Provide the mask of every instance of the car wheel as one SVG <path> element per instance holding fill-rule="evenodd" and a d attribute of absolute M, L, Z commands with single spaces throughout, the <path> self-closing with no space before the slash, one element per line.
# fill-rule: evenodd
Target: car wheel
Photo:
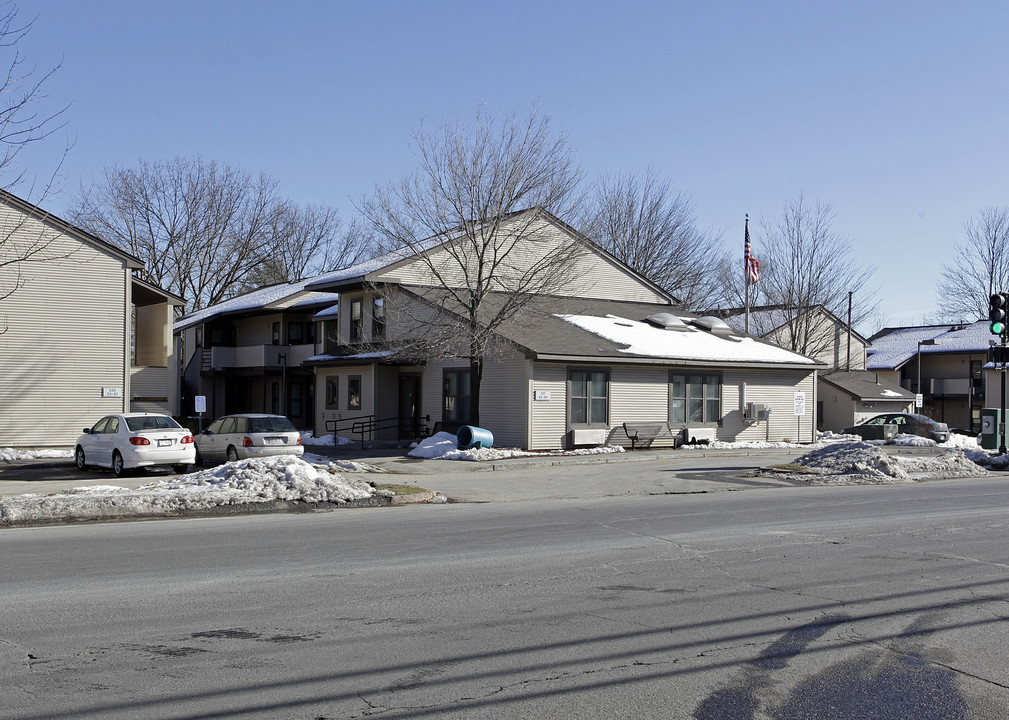
<path fill-rule="evenodd" d="M 75 451 L 75 461 L 77 468 L 81 471 L 87 471 L 88 467 L 86 461 L 86 457 L 84 451 L 82 447 L 78 446 Z"/>
<path fill-rule="evenodd" d="M 234 462 L 239 460 L 237 449 L 233 446 L 229 446 L 227 450 L 227 458 L 229 462 Z"/>
<path fill-rule="evenodd" d="M 194 464 L 197 468 L 201 468 L 204 464 L 204 460 L 198 446 L 195 449 L 195 453 Z"/>
<path fill-rule="evenodd" d="M 125 472 L 124 463 L 122 456 L 118 450 L 113 453 L 112 464 L 112 471 L 115 477 L 119 478 L 123 476 Z"/>

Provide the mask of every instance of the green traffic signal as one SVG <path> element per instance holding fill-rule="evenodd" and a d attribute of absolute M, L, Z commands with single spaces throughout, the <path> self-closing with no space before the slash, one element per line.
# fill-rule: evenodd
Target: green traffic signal
<path fill-rule="evenodd" d="M 1006 325 L 1002 322 L 997 321 L 990 324 L 990 330 L 991 334 L 997 335 L 1001 335 L 1006 329 Z"/>

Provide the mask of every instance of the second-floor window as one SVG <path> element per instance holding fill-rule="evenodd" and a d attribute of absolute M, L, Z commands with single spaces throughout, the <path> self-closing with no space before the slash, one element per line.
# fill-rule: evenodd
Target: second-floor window
<path fill-rule="evenodd" d="M 304 342 L 304 324 L 301 322 L 290 322 L 288 328 L 288 344 L 292 345 L 301 344 Z"/>
<path fill-rule="evenodd" d="M 336 316 L 325 320 L 325 346 L 324 350 L 327 352 L 334 352 L 336 348 L 340 345 L 339 326 Z"/>
<path fill-rule="evenodd" d="M 362 300 L 359 298 L 351 301 L 350 314 L 350 341 L 354 342 L 363 340 L 363 325 Z"/>
<path fill-rule="evenodd" d="M 376 296 L 373 300 L 372 317 L 372 339 L 377 340 L 384 339 L 386 331 L 386 320 L 384 299 Z"/>
<path fill-rule="evenodd" d="M 273 322 L 271 327 L 272 331 L 272 344 L 277 345 L 281 343 L 281 322 Z"/>

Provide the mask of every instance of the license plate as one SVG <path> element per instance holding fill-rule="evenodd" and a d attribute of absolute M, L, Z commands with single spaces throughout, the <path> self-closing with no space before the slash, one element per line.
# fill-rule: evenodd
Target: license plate
<path fill-rule="evenodd" d="M 266 444 L 271 445 L 285 444 L 285 439 L 281 437 L 266 437 L 264 439 Z"/>
<path fill-rule="evenodd" d="M 158 446 L 160 447 L 171 446 L 174 444 L 174 441 L 169 439 L 161 439 L 163 440 L 158 440 Z"/>

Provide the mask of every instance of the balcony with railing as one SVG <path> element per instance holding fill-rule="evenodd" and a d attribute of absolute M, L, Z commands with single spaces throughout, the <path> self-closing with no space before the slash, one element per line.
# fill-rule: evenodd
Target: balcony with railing
<path fill-rule="evenodd" d="M 218 371 L 230 368 L 264 368 L 300 367 L 304 361 L 315 354 L 315 344 L 287 345 L 271 345 L 229 346 L 217 346 L 203 350 L 203 357 L 201 368 L 202 372 Z"/>

